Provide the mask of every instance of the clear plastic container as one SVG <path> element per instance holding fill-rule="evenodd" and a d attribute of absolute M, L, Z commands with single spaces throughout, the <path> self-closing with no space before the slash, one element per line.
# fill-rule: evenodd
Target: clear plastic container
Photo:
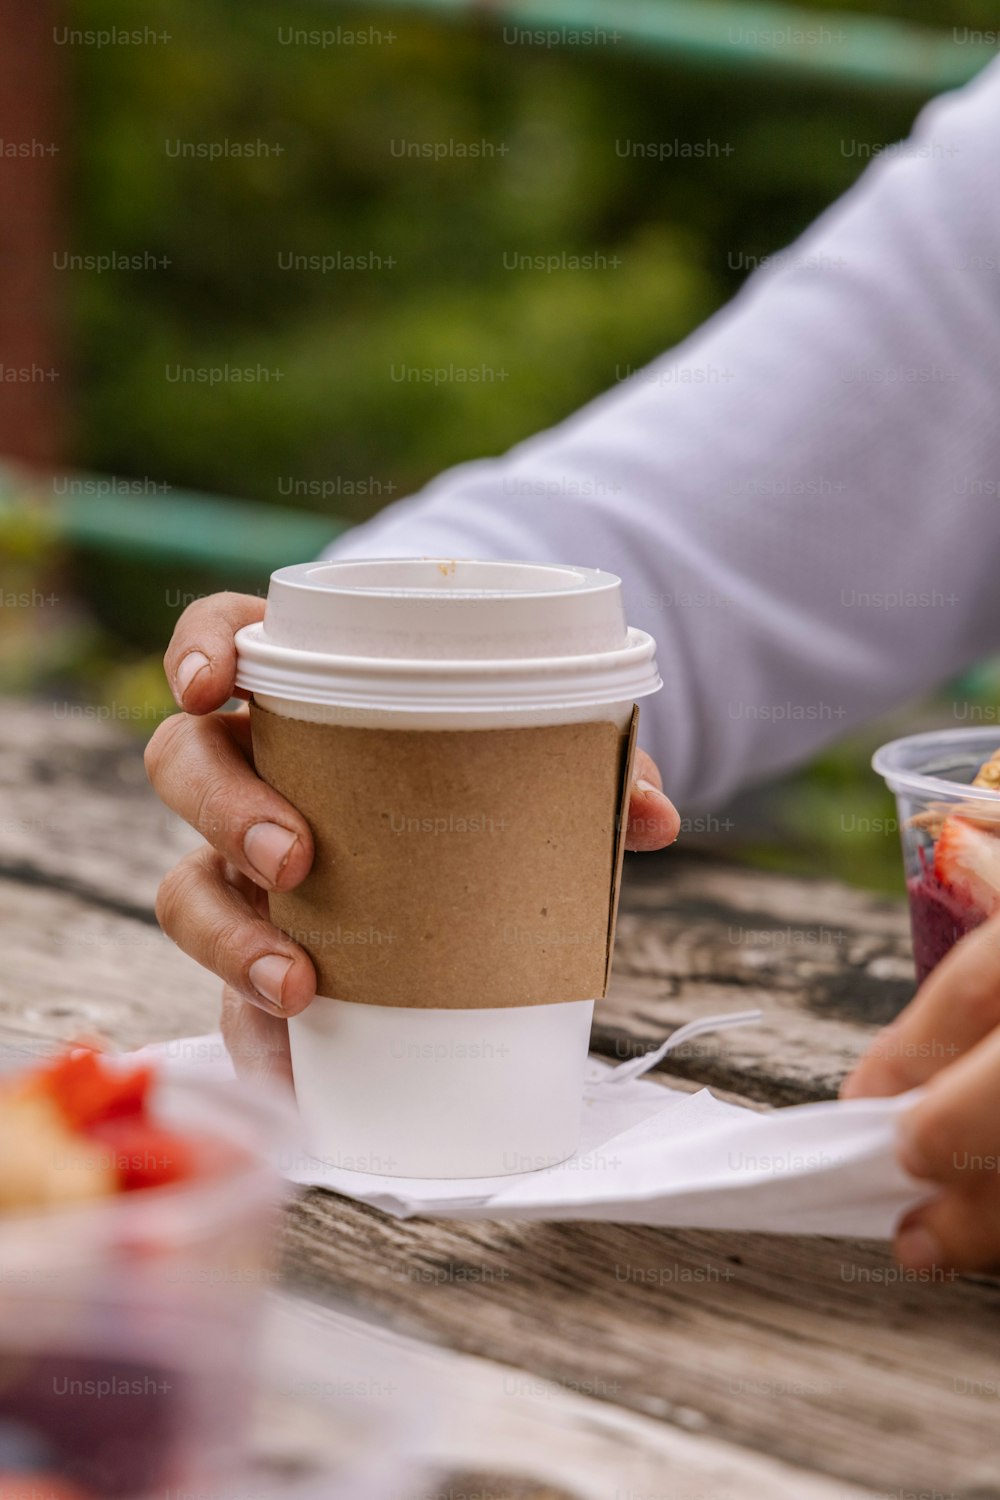
<path fill-rule="evenodd" d="M 915 964 L 920 983 L 960 938 L 1000 908 L 1000 791 L 971 786 L 971 782 L 1000 745 L 1000 728 L 988 728 L 929 732 L 891 741 L 874 754 L 872 765 L 895 794 L 909 900 Z"/>
<path fill-rule="evenodd" d="M 445 1406 L 421 1346 L 344 1307 L 280 1293 L 271 1299 L 265 1332 L 255 1428 L 254 1460 L 245 1474 L 235 1477 L 215 1500 L 418 1500 L 432 1495 L 435 1434 L 451 1423 L 450 1403 Z"/>
<path fill-rule="evenodd" d="M 156 1496 L 209 1494 L 244 1461 L 264 1290 L 273 1283 L 276 1216 L 286 1189 L 269 1155 L 294 1141 L 289 1109 L 284 1101 L 172 1071 L 157 1082 L 152 1113 L 157 1122 L 223 1148 L 212 1174 L 186 1183 L 134 1191 L 64 1209 L 0 1215 L 0 1473 L 20 1473 L 54 1495 L 142 1500 Z M 8 1074 L 39 1051 L 10 1032 L 0 1038 L 0 1068 Z"/>

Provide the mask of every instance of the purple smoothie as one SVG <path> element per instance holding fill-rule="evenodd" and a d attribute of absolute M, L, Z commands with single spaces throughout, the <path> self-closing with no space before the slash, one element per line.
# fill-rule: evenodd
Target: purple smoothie
<path fill-rule="evenodd" d="M 918 984 L 923 980 L 960 938 L 980 925 L 985 919 L 985 914 L 978 909 L 960 901 L 939 881 L 927 862 L 922 860 L 924 868 L 921 874 L 909 880 L 908 885 L 913 950 Z"/>

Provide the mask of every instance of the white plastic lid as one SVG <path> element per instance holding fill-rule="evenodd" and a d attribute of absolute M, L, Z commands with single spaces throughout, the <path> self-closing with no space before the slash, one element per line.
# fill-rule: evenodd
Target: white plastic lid
<path fill-rule="evenodd" d="M 634 700 L 660 688 L 652 636 L 626 626 L 619 578 L 601 570 L 546 564 L 424 558 L 315 562 L 281 568 L 271 575 L 265 619 L 237 632 L 237 687 L 284 700 L 362 708 L 425 711 L 495 712 L 504 709 L 577 707 Z"/>

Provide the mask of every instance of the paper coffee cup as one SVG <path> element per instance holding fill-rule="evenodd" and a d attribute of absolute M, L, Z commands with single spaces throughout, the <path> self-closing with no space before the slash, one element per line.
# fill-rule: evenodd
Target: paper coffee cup
<path fill-rule="evenodd" d="M 313 869 L 297 891 L 270 897 L 271 918 L 310 953 L 319 975 L 318 998 L 289 1024 L 296 1094 L 315 1152 L 341 1167 L 394 1176 L 479 1177 L 533 1170 L 567 1159 L 578 1145 L 583 1080 L 594 1000 L 606 992 L 617 903 L 638 699 L 660 687 L 653 640 L 625 623 L 619 579 L 598 570 L 513 562 L 407 559 L 312 563 L 280 569 L 271 578 L 265 620 L 239 631 L 237 685 L 249 691 L 257 772 L 305 814 L 317 842 Z"/>

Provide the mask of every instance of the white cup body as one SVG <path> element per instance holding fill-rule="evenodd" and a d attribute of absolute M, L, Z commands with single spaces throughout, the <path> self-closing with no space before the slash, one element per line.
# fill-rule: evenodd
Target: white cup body
<path fill-rule="evenodd" d="M 427 1178 L 487 1177 L 540 1169 L 569 1158 L 579 1141 L 583 1085 L 594 1006 L 593 1000 L 466 1010 L 369 1005 L 321 996 L 288 1023 L 296 1095 L 312 1152 L 335 1166 L 384 1175 Z M 257 694 L 259 706 L 282 716 L 329 723 L 343 722 L 329 705 L 297 705 Z M 622 703 L 587 714 L 575 708 L 557 722 L 612 721 L 623 734 L 629 725 L 633 704 Z M 411 715 L 372 714 L 366 727 L 412 727 Z M 426 730 L 465 728 L 456 715 L 436 715 Z M 529 714 L 529 724 L 479 723 L 478 729 L 527 727 L 538 718 Z M 360 724 L 355 711 L 348 722 Z"/>
<path fill-rule="evenodd" d="M 333 1166 L 383 1175 L 419 1178 L 482 1178 L 535 1170 L 564 1161 L 576 1151 L 579 1139 L 582 1095 L 594 1001 L 487 1009 L 452 1010 L 378 1006 L 318 998 L 289 1024 L 294 1082 L 312 1151 Z"/>
<path fill-rule="evenodd" d="M 383 1175 L 428 1178 L 484 1177 L 536 1170 L 567 1159 L 577 1148 L 594 999 L 487 1009 L 455 1009 L 363 1004 L 323 995 L 288 1023 L 295 1088 L 312 1151 L 335 1166 Z M 450 605 L 415 607 L 406 589 L 378 600 L 363 584 L 359 608 L 337 592 L 335 637 L 325 631 L 322 595 L 277 590 L 275 676 L 258 626 L 250 644 L 264 659 L 256 678 L 252 664 L 239 679 L 263 709 L 286 718 L 389 730 L 486 730 L 611 721 L 623 736 L 630 724 L 636 687 L 634 671 L 619 698 L 608 697 L 611 676 L 603 672 L 593 703 L 581 702 L 580 679 L 572 666 L 561 674 L 575 686 L 559 703 L 560 662 L 573 642 L 584 644 L 575 661 L 589 663 L 592 653 L 622 654 L 635 647 L 616 593 L 596 586 L 590 611 L 578 610 L 577 629 L 556 597 L 524 598 L 524 608 L 506 608 L 505 600 L 478 599 L 483 616 L 493 611 L 494 633 L 480 622 L 474 590 L 460 600 L 461 621 Z M 491 688 L 471 711 L 448 679 L 450 657 L 464 633 L 481 656 L 484 672 L 511 667 L 504 690 Z M 329 691 L 308 661 L 306 677 L 294 675 L 313 640 L 326 647 L 348 643 L 358 658 L 338 657 Z M 557 658 L 535 657 L 518 692 L 515 651 L 528 652 L 532 620 L 544 626 Z M 402 645 L 395 633 L 403 620 L 412 657 L 400 657 L 400 678 L 378 676 Z M 296 693 L 261 690 L 280 681 L 286 660 Z M 425 662 L 438 676 L 422 695 L 417 686 Z M 371 662 L 371 673 L 357 671 L 357 660 Z M 355 565 L 383 571 L 392 564 Z M 551 569 L 570 576 L 587 570 Z"/>

